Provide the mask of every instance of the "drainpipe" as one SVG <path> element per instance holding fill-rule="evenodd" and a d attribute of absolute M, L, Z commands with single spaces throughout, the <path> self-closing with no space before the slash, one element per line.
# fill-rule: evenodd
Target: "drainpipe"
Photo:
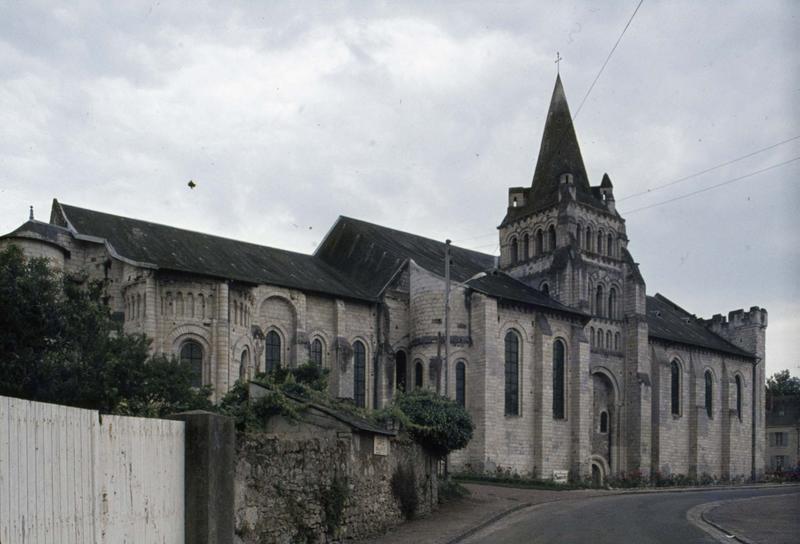
<path fill-rule="evenodd" d="M 751 438 L 751 479 L 754 483 L 756 480 L 756 447 L 757 427 L 756 423 L 757 411 L 757 394 L 758 390 L 757 369 L 760 359 L 756 359 L 752 369 L 752 398 L 751 402 L 752 408 L 751 423 L 752 427 Z"/>

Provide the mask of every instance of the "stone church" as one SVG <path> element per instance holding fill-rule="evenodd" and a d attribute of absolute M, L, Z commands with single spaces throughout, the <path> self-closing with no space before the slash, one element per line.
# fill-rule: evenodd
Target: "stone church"
<path fill-rule="evenodd" d="M 450 246 L 450 311 L 445 319 L 445 243 L 347 217 L 339 217 L 313 255 L 292 252 L 85 209 L 54 200 L 49 223 L 30 220 L 0 240 L 21 246 L 28 255 L 48 257 L 62 271 L 106 281 L 108 302 L 128 333 L 146 333 L 155 352 L 173 354 L 194 364 L 196 384 L 211 384 L 218 399 L 237 380 L 284 365 L 292 366 L 310 361 L 330 369 L 330 392 L 369 409 L 382 406 L 398 391 L 430 387 L 466 406 L 476 426 L 469 447 L 450 456 L 454 470 L 514 473 L 548 479 L 561 470 L 575 477 L 597 479 L 631 473 L 748 478 L 764 470 L 764 373 L 766 310 L 756 307 L 702 320 L 661 294 L 647 296 L 645 282 L 629 251 L 625 221 L 615 208 L 613 185 L 607 174 L 594 186 L 588 180 L 560 77 L 553 91 L 532 184 L 508 189 L 508 205 L 499 227 L 500 257 Z"/>

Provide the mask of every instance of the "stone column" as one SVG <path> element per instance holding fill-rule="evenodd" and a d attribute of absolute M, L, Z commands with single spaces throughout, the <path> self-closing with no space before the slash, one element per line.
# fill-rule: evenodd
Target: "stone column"
<path fill-rule="evenodd" d="M 220 282 L 217 287 L 217 303 L 215 311 L 216 322 L 215 327 L 216 331 L 214 339 L 215 365 L 212 369 L 211 375 L 213 376 L 215 397 L 219 399 L 226 393 L 229 387 L 230 362 L 231 356 L 230 352 L 229 287 L 227 282 Z"/>

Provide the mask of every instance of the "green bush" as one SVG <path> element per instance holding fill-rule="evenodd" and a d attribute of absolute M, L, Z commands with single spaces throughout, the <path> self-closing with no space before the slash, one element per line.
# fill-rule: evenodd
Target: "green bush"
<path fill-rule="evenodd" d="M 427 390 L 418 389 L 406 394 L 398 394 L 394 402 L 395 407 L 402 413 L 406 428 L 413 439 L 419 443 L 435 456 L 442 458 L 452 451 L 464 448 L 472 437 L 473 425 L 469 415 L 462 406 L 450 399 Z"/>
<path fill-rule="evenodd" d="M 349 494 L 349 487 L 346 479 L 336 474 L 329 486 L 320 488 L 320 500 L 322 504 L 325 516 L 325 522 L 328 535 L 335 536 L 336 532 L 343 522 L 343 516 L 344 510 Z"/>
<path fill-rule="evenodd" d="M 391 480 L 391 487 L 394 497 L 398 500 L 401 511 L 405 519 L 409 520 L 413 518 L 416 513 L 419 503 L 419 498 L 416 485 L 416 476 L 413 465 L 399 465 L 393 474 Z"/>

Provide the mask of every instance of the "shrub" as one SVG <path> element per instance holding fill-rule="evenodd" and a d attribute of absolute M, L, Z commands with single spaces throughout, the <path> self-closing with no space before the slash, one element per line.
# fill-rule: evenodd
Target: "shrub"
<path fill-rule="evenodd" d="M 452 451 L 464 448 L 472 437 L 473 426 L 469 415 L 463 407 L 452 400 L 427 390 L 417 389 L 410 393 L 397 395 L 394 404 L 404 417 L 406 427 L 411 437 L 434 455 L 440 458 L 444 457 Z"/>
<path fill-rule="evenodd" d="M 399 465 L 393 474 L 391 480 L 391 487 L 394 497 L 398 500 L 401 511 L 405 519 L 409 520 L 413 518 L 416 513 L 419 503 L 419 498 L 416 485 L 416 476 L 413 465 Z"/>
<path fill-rule="evenodd" d="M 329 486 L 320 488 L 320 501 L 323 507 L 325 518 L 325 522 L 328 535 L 335 536 L 336 532 L 343 522 L 343 515 L 346 502 L 349 497 L 349 487 L 346 479 L 338 475 L 335 475 Z"/>

